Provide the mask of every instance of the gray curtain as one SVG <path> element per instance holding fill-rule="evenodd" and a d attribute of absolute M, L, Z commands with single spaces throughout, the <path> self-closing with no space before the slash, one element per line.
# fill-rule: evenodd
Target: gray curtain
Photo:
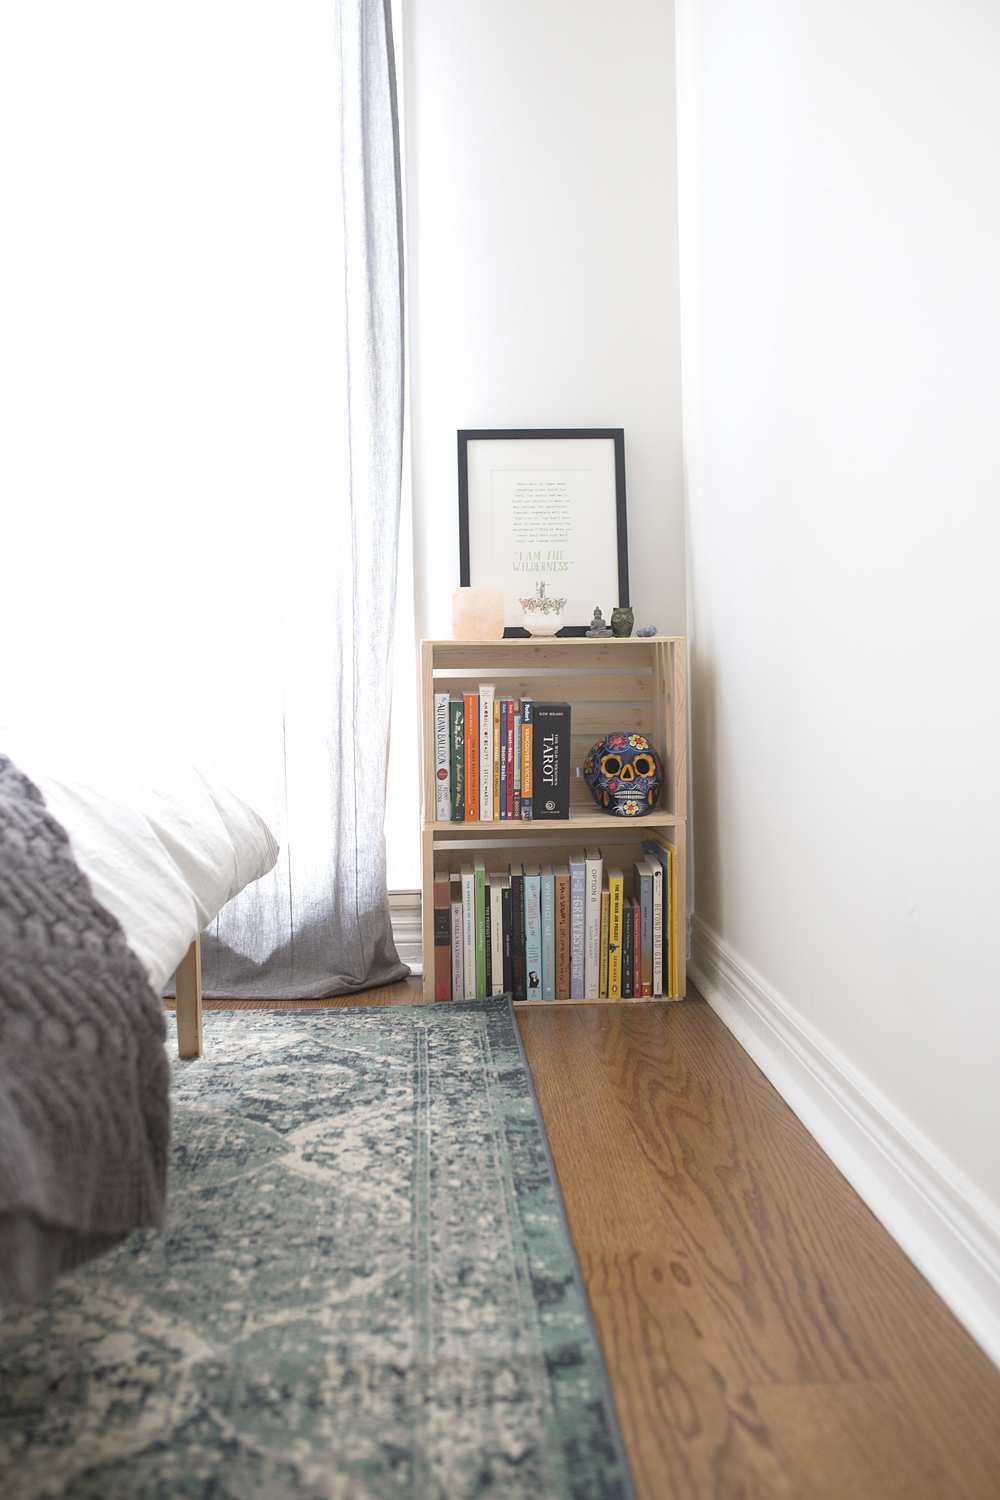
<path fill-rule="evenodd" d="M 396 92 L 388 0 L 336 0 L 331 83 L 340 90 L 339 137 L 331 153 L 333 177 L 321 188 L 338 196 L 343 216 L 343 262 L 330 270 L 343 289 L 343 410 L 329 415 L 341 438 L 340 476 L 326 517 L 296 514 L 293 496 L 275 496 L 275 526 L 297 526 L 301 573 L 286 568 L 269 602 L 279 646 L 262 661 L 259 699 L 247 723 L 273 773 L 274 797 L 266 813 L 283 848 L 276 871 L 229 903 L 203 939 L 204 987 L 208 996 L 244 998 L 320 998 L 399 980 L 409 974 L 392 942 L 386 886 L 383 826 L 399 520 L 403 417 L 402 224 Z"/>

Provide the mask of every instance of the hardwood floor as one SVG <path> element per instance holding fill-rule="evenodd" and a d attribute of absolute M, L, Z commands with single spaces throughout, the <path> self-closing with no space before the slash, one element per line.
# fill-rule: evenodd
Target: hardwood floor
<path fill-rule="evenodd" d="M 991 1365 L 705 1003 L 537 1007 L 517 1014 L 641 1500 L 1000 1500 L 1000 1372 Z M 419 981 L 411 981 L 315 1006 L 418 1003 Z M 205 1002 L 209 1009 L 239 1002 Z"/>

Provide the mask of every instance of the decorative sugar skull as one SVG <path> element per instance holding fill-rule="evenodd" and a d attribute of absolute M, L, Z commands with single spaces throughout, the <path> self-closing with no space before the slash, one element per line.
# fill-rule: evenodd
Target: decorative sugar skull
<path fill-rule="evenodd" d="M 663 777 L 663 768 L 659 755 L 644 735 L 625 732 L 613 732 L 593 746 L 584 763 L 584 775 L 596 803 L 601 810 L 620 817 L 641 817 L 652 811 L 656 804 Z"/>

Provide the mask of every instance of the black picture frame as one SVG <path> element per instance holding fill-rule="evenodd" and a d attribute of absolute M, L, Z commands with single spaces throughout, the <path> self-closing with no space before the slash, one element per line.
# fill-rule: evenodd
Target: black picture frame
<path fill-rule="evenodd" d="M 460 583 L 463 587 L 471 586 L 470 527 L 469 444 L 477 441 L 572 440 L 612 440 L 614 447 L 615 495 L 618 596 L 616 603 L 622 606 L 630 605 L 629 586 L 624 435 L 624 428 L 597 428 L 593 429 L 467 429 L 458 431 L 458 476 Z M 558 633 L 562 636 L 577 636 L 585 634 L 588 624 L 565 627 Z M 518 627 L 507 626 L 505 636 L 527 636 L 528 632 Z"/>

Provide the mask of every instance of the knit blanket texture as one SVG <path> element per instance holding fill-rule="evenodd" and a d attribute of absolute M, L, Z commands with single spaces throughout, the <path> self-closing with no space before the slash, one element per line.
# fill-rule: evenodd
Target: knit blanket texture
<path fill-rule="evenodd" d="M 29 1302 L 46 1293 L 60 1273 L 97 1256 L 138 1228 L 163 1226 L 169 1134 L 168 1069 L 164 1010 L 115 918 L 94 899 L 88 881 L 75 862 L 66 832 L 47 810 L 40 791 L 8 758 L 0 753 L 0 1302 Z"/>

